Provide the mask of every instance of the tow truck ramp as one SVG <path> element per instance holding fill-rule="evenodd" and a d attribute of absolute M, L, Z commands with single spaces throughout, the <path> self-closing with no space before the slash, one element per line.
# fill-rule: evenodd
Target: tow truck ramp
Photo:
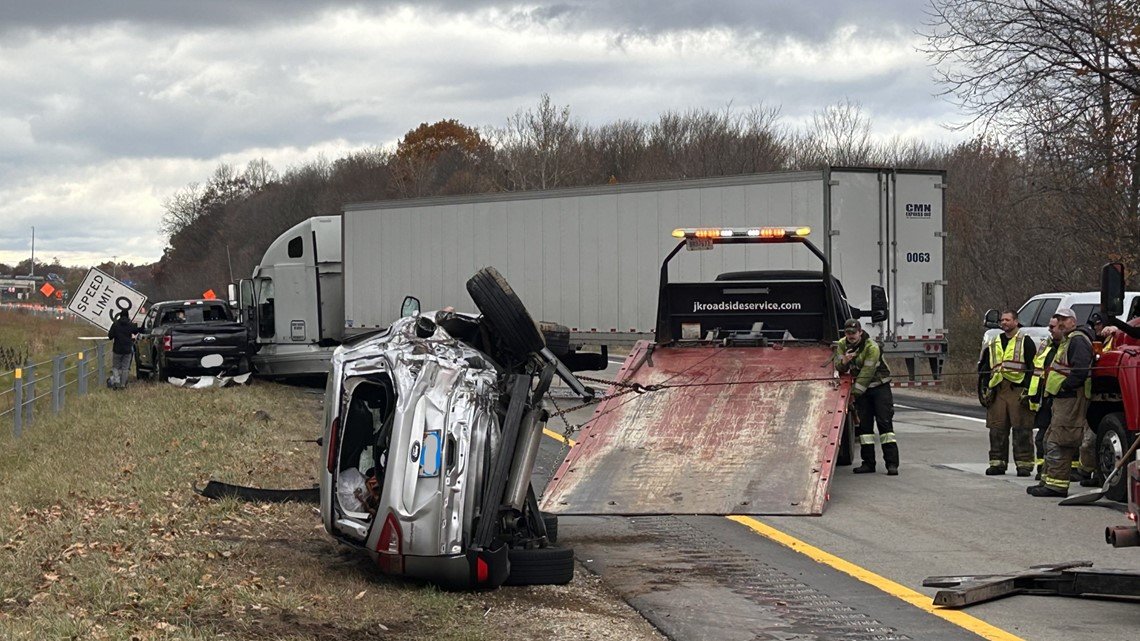
<path fill-rule="evenodd" d="M 617 375 L 618 382 L 674 386 L 651 392 L 618 396 L 600 404 L 545 490 L 542 509 L 551 513 L 585 515 L 702 514 L 822 515 L 843 432 L 850 384 L 846 377 L 834 379 L 827 344 L 756 347 L 655 347 L 648 341 L 636 346 Z"/>

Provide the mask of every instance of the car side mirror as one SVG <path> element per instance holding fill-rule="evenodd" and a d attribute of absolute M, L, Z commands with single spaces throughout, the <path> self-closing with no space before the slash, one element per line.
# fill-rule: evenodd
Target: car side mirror
<path fill-rule="evenodd" d="M 229 304 L 230 308 L 236 308 L 238 305 L 238 297 L 237 286 L 233 283 L 227 284 L 227 297 Z"/>
<path fill-rule="evenodd" d="M 1124 310 L 1125 280 L 1124 266 L 1120 263 L 1108 263 L 1102 267 L 1101 278 L 1100 309 L 1103 315 L 1119 316 L 1123 314 Z"/>
<path fill-rule="evenodd" d="M 872 323 L 878 323 L 887 320 L 889 311 L 889 303 L 885 288 L 877 285 L 871 285 L 871 313 L 870 315 Z"/>
<path fill-rule="evenodd" d="M 413 296 L 406 296 L 401 307 L 401 317 L 406 317 L 418 315 L 421 308 L 419 299 Z"/>
<path fill-rule="evenodd" d="M 1000 323 L 999 323 L 1001 315 L 999 311 L 995 309 L 988 309 L 985 314 L 983 320 L 984 327 L 987 329 L 1000 329 Z"/>

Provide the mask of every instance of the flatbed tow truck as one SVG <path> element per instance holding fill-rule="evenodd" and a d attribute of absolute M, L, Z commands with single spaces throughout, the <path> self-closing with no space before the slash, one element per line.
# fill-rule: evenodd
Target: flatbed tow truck
<path fill-rule="evenodd" d="M 638 342 L 626 359 L 609 391 L 545 490 L 542 509 L 551 513 L 594 515 L 699 514 L 822 515 L 835 465 L 850 463 L 849 376 L 838 377 L 832 366 L 832 346 L 846 317 L 870 317 L 876 324 L 886 318 L 887 300 L 884 288 L 872 285 L 872 311 L 852 309 L 824 254 L 807 238 L 811 228 L 803 227 L 676 229 L 672 235 L 680 240 L 661 265 L 655 340 Z M 772 250 L 774 245 L 812 254 L 821 264 L 818 270 L 762 270 L 722 273 L 713 282 L 672 282 L 669 263 L 683 250 Z M 743 264 L 767 264 L 751 255 Z M 810 259 L 800 254 L 791 264 Z M 704 252 L 700 260 L 715 260 Z"/>

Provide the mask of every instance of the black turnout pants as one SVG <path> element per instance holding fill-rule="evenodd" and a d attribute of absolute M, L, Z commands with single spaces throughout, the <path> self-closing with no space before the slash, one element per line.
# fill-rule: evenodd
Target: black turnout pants
<path fill-rule="evenodd" d="M 876 461 L 874 427 L 877 427 L 885 464 L 890 467 L 897 467 L 899 463 L 898 447 L 893 429 L 893 418 L 894 412 L 892 391 L 889 383 L 870 388 L 856 399 L 854 405 L 859 421 L 856 431 L 860 444 L 860 454 L 863 463 L 874 466 Z"/>

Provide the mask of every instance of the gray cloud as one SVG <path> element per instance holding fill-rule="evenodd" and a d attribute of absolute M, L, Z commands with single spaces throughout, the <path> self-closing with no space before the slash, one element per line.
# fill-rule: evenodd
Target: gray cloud
<path fill-rule="evenodd" d="M 953 120 L 949 107 L 935 98 L 926 67 L 907 45 L 922 22 L 923 4 L 899 0 L 816 3 L 750 2 L 677 3 L 570 0 L 523 6 L 486 0 L 430 0 L 414 3 L 287 0 L 199 1 L 130 0 L 111 3 L 67 0 L 47 3 L 7 2 L 0 10 L 0 204 L 0 262 L 11 262 L 28 250 L 25 227 L 35 224 L 45 252 L 126 254 L 159 258 L 162 244 L 157 232 L 162 200 L 191 181 L 203 182 L 222 159 L 238 166 L 263 154 L 278 168 L 315 159 L 315 152 L 389 144 L 420 123 L 453 117 L 473 126 L 500 126 L 517 110 L 531 108 L 545 92 L 585 123 L 597 126 L 625 118 L 653 122 L 662 111 L 768 105 L 794 123 L 848 96 L 861 104 L 877 124 Z M 882 46 L 881 56 L 865 50 Z"/>

